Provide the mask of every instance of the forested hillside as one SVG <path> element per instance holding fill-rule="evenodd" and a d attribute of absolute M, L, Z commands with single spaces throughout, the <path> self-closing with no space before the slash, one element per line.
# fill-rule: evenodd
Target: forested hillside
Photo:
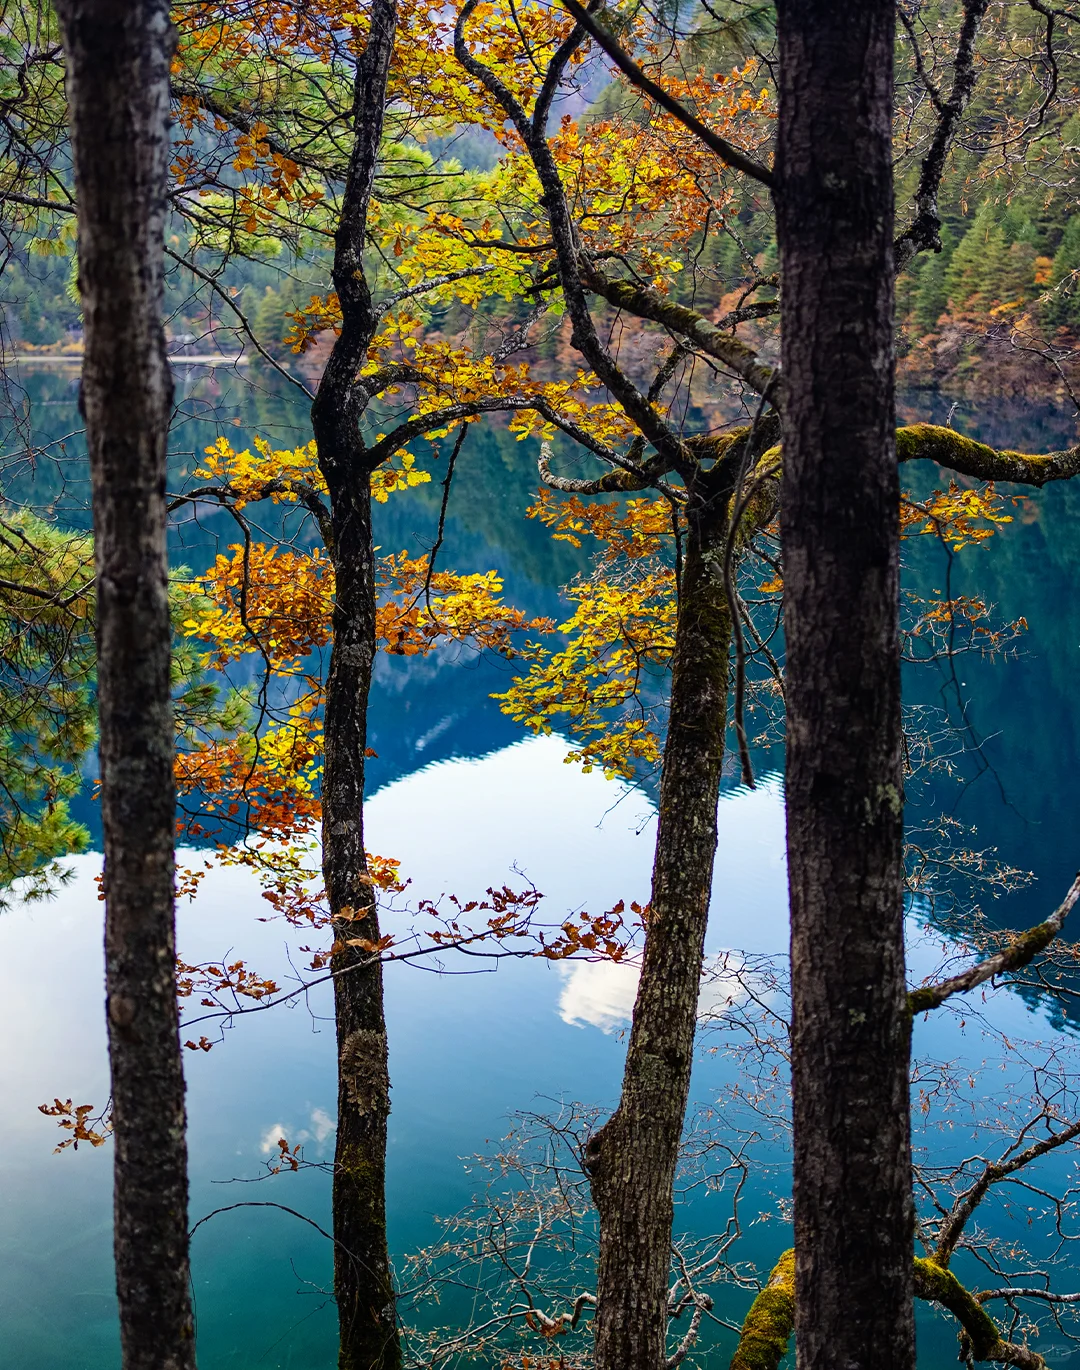
<path fill-rule="evenodd" d="M 1080 122 L 1065 99 L 1048 101 L 1030 138 L 1023 133 L 1031 91 L 1010 69 L 995 85 L 994 62 L 1003 62 L 1005 39 L 996 34 L 998 51 L 988 62 L 988 82 L 974 101 L 939 196 L 940 250 L 915 256 L 897 279 L 898 378 L 902 387 L 931 387 L 956 395 L 1063 393 L 1072 384 L 1080 323 L 1080 212 L 1077 207 Z M 3 272 L 4 327 L 10 344 L 21 351 L 77 349 L 82 335 L 71 223 L 57 232 L 12 235 Z M 330 255 L 317 239 L 305 242 L 300 256 L 268 235 L 221 265 L 210 252 L 203 263 L 235 302 L 266 350 L 281 361 L 297 364 L 295 318 L 326 281 Z M 772 212 L 752 195 L 690 239 L 687 268 L 665 285 L 672 300 L 718 319 L 737 306 L 752 282 L 773 281 L 778 261 Z M 235 315 L 191 287 L 197 283 L 171 265 L 167 282 L 167 330 L 177 351 L 238 354 L 246 341 Z M 489 131 L 465 125 L 414 144 L 418 165 L 436 166 L 451 184 L 459 170 L 489 172 L 503 152 Z M 600 139 L 612 118 L 633 109 L 633 96 L 607 72 L 597 67 L 561 107 Z M 745 57 L 745 36 L 737 29 L 718 33 L 705 22 L 688 41 L 689 60 L 722 70 Z M 468 313 L 453 305 L 425 324 L 430 336 L 456 337 L 468 321 Z M 907 158 L 903 122 L 899 125 L 898 192 L 912 193 L 916 165 Z M 900 86 L 909 138 L 924 94 L 910 89 L 913 73 Z M 930 29 L 945 22 L 931 7 L 920 16 Z M 557 337 L 535 347 L 536 357 L 553 356 Z M 619 321 L 624 336 L 641 328 L 631 315 Z M 767 338 L 768 315 L 761 311 L 758 339 Z M 480 310 L 504 314 L 497 301 L 486 301 Z M 756 303 L 768 301 L 769 288 L 758 286 Z M 565 352 L 569 329 L 560 334 Z"/>

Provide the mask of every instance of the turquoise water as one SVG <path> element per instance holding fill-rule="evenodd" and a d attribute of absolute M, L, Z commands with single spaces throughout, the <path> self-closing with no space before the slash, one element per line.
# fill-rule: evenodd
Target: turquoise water
<path fill-rule="evenodd" d="M 465 657 L 381 661 L 372 713 L 373 772 L 369 846 L 401 860 L 412 898 L 480 894 L 490 884 L 535 882 L 551 916 L 646 897 L 654 828 L 653 799 L 565 765 L 560 739 L 524 739 L 486 696 L 506 679 L 506 666 Z M 118 1363 L 110 1251 L 110 1148 L 51 1154 L 58 1132 L 35 1106 L 56 1096 L 103 1103 L 108 1081 L 101 1010 L 100 908 L 91 856 L 73 861 L 74 881 L 52 902 L 0 915 L 0 1000 L 5 1108 L 0 1215 L 0 1365 L 6 1370 L 112 1370 Z M 395 1260 L 436 1238 L 436 1220 L 465 1206 L 482 1178 L 468 1158 L 495 1150 L 514 1110 L 551 1109 L 559 1099 L 608 1108 L 616 1098 L 635 975 L 628 966 L 503 962 L 494 972 L 459 976 L 393 965 L 386 973 L 393 1087 L 388 1185 Z M 1020 925 L 1046 915 L 1080 862 L 1073 777 L 1077 756 L 1076 672 L 1080 617 L 1073 595 L 1080 554 L 1074 519 L 1080 492 L 1050 489 L 1025 508 L 994 550 L 961 557 L 956 571 L 1013 617 L 1024 612 L 1031 626 L 1022 660 L 992 666 L 964 662 L 974 724 L 992 740 L 958 764 L 969 784 L 934 782 L 923 802 L 955 809 L 1007 861 L 1036 871 L 1038 883 L 986 910 L 1002 924 Z M 241 1020 L 209 1054 L 187 1053 L 193 1220 L 234 1203 L 280 1202 L 329 1227 L 328 1180 L 317 1169 L 252 1183 L 282 1134 L 317 1162 L 333 1155 L 334 1040 L 328 1000 L 316 992 L 305 1002 Z M 191 1253 L 202 1367 L 328 1369 L 335 1363 L 328 1243 L 297 1218 L 267 1207 L 220 1212 L 197 1231 Z M 509 597 L 536 613 L 557 612 L 557 588 L 581 563 L 534 524 L 510 517 L 528 504 L 533 480 L 523 446 L 496 433 L 470 441 L 453 495 L 444 564 L 463 570 L 496 566 L 506 574 Z M 774 778 L 751 794 L 730 786 L 723 801 L 709 950 L 778 953 L 786 942 L 782 793 Z M 180 952 L 192 962 L 234 954 L 283 981 L 291 974 L 288 949 L 304 939 L 258 919 L 265 907 L 243 871 L 216 871 L 179 915 Z M 284 442 L 303 414 L 272 391 L 255 398 L 230 376 L 191 378 L 175 443 L 176 474 L 226 421 L 235 443 L 257 428 Z M 973 1014 L 920 1025 L 917 1049 L 977 1071 L 976 1095 L 987 1108 L 1006 1107 L 1016 1073 L 978 1065 L 997 1050 Z M 979 1009 L 1011 1038 L 1060 1045 L 1072 1036 L 1045 1007 L 1003 991 Z M 1047 446 L 1068 440 L 1068 417 L 1015 412 L 969 416 L 969 430 L 1001 443 Z M 386 549 L 429 545 L 438 508 L 436 485 L 388 505 L 378 539 Z M 76 429 L 69 381 L 36 376 L 29 383 L 39 444 Z M 82 497 L 78 441 L 70 438 L 63 484 L 47 461 L 37 463 L 38 494 L 73 508 Z M 920 1311 L 920 1365 L 955 1364 L 955 1337 L 946 1322 Z M 199 567 L 231 530 L 215 519 L 178 531 L 176 556 Z M 693 1087 L 696 1101 L 707 1105 L 733 1073 L 730 1058 L 708 1037 Z M 736 1255 L 767 1267 L 788 1242 L 781 1218 L 748 1229 Z M 699 1191 L 679 1213 L 684 1229 L 713 1231 L 727 1219 L 726 1198 Z M 786 1193 L 783 1144 L 769 1147 L 750 1196 L 765 1207 Z M 935 965 L 943 941 L 922 908 L 911 917 L 913 975 Z M 941 575 L 929 548 L 909 548 L 909 583 L 934 589 Z M 947 685 L 928 667 L 908 680 L 909 701 L 938 704 Z M 717 1312 L 738 1322 L 751 1295 L 718 1285 Z M 995 1210 L 996 1233 L 1005 1237 L 1027 1220 Z M 938 1154 L 971 1146 L 961 1120 Z M 1059 1182 L 1072 1158 L 1061 1158 L 1039 1175 L 1044 1184 Z M 1080 1288 L 1080 1273 L 1064 1269 L 1054 1283 L 1063 1290 Z M 731 1338 L 713 1328 L 717 1358 Z"/>

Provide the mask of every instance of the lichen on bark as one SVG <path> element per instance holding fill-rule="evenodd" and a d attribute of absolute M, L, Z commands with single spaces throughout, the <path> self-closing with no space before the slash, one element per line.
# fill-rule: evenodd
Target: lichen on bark
<path fill-rule="evenodd" d="M 385 1033 L 369 1029 L 355 1029 L 342 1044 L 339 1056 L 339 1067 L 341 1082 L 349 1100 L 360 1115 L 381 1114 L 385 1117 L 390 1112 L 387 1042 Z"/>

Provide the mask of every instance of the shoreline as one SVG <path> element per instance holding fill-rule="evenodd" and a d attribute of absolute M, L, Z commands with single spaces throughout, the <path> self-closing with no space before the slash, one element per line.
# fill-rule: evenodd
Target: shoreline
<path fill-rule="evenodd" d="M 213 353 L 196 355 L 168 354 L 167 359 L 171 365 L 242 366 L 250 365 L 252 359 L 247 354 L 230 355 Z M 84 353 L 62 353 L 14 352 L 7 355 L 17 365 L 81 366 Z"/>

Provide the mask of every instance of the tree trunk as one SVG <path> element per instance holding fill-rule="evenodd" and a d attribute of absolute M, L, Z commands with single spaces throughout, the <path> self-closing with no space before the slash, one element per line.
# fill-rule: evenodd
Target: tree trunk
<path fill-rule="evenodd" d="M 165 495 L 167 433 L 173 394 L 163 332 L 163 240 L 169 160 L 169 64 L 173 41 L 167 5 L 157 0 L 57 0 L 65 41 L 72 152 L 78 208 L 79 279 L 84 311 L 85 347 L 81 397 L 90 452 L 96 561 L 101 788 L 104 841 L 106 991 L 115 1139 L 114 1244 L 124 1370 L 185 1370 L 195 1364 L 189 1287 L 184 1089 L 175 984 L 173 879 L 174 789 Z"/>
<path fill-rule="evenodd" d="M 894 0 L 781 0 L 778 7 L 780 69 L 777 208 L 782 277 L 782 359 L 786 388 L 781 516 L 785 577 L 788 856 L 792 927 L 794 1168 L 797 1350 L 799 1369 L 908 1370 L 913 1366 L 911 1189 L 908 1084 L 910 1020 L 906 998 L 903 934 L 901 729 L 898 622 L 898 481 L 894 434 L 892 299 L 893 193 L 891 155 Z"/>
<path fill-rule="evenodd" d="M 343 321 L 311 410 L 319 460 L 330 498 L 335 592 L 332 657 L 326 688 L 322 826 L 324 878 L 338 949 L 334 956 L 335 1009 L 338 1050 L 338 1116 L 333 1187 L 333 1219 L 340 1370 L 398 1370 L 401 1354 L 386 1228 L 385 1169 L 389 1082 L 381 964 L 346 939 L 379 940 L 378 918 L 364 848 L 363 813 L 367 710 L 375 650 L 376 582 L 371 520 L 370 469 L 359 424 L 368 396 L 355 382 L 378 323 L 363 267 L 367 219 L 382 134 L 388 75 L 396 28 L 395 0 L 374 0 L 367 43 L 357 63 L 354 96 L 355 137 L 335 239 L 334 275 Z"/>
<path fill-rule="evenodd" d="M 595 1330 L 596 1370 L 659 1370 L 664 1365 L 673 1214 L 672 1189 L 690 1083 L 696 1021 L 716 843 L 716 816 L 725 736 L 730 624 L 722 572 L 728 498 L 715 496 L 690 511 L 673 666 L 670 715 L 661 780 L 659 822 L 645 948 L 618 1110 L 588 1144 L 585 1161 L 600 1219 L 600 1249 Z"/>
<path fill-rule="evenodd" d="M 338 1044 L 338 1119 L 333 1187 L 335 1286 L 340 1328 L 339 1366 L 344 1370 L 392 1370 L 401 1363 L 393 1285 L 388 1256 L 385 1197 L 385 1157 L 390 1092 L 381 964 L 354 946 L 343 945 L 333 958 L 335 981 L 335 1014 Z M 364 849 L 363 798 L 367 707 L 375 649 L 375 584 L 369 487 L 366 478 L 334 493 L 333 508 L 336 587 L 333 649 L 326 694 L 323 805 L 323 858 L 325 882 L 338 943 L 351 939 L 379 940 L 379 925 Z"/>

